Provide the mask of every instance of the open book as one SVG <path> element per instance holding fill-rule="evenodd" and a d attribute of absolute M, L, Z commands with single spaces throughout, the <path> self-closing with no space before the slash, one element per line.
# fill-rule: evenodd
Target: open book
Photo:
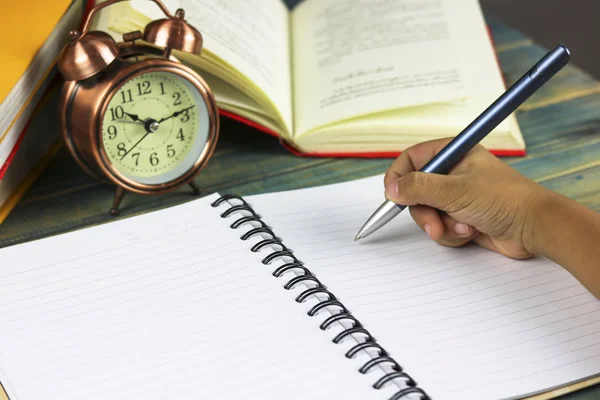
<path fill-rule="evenodd" d="M 353 234 L 380 201 L 382 176 L 334 185 L 244 198 L 214 195 L 167 209 L 0 250 L 0 381 L 11 400 L 66 399 L 312 399 L 401 400 L 426 398 L 471 400 L 517 398 L 556 388 L 600 376 L 600 302 L 563 268 L 542 258 L 518 262 L 475 246 L 456 249 L 443 247 L 428 239 L 405 212 L 369 239 L 354 243 Z"/>
<path fill-rule="evenodd" d="M 175 55 L 199 70 L 212 88 L 222 113 L 281 137 L 289 148 L 300 153 L 325 156 L 394 156 L 414 143 L 442 137 L 455 136 L 496 99 L 505 89 L 492 44 L 477 0 L 405 0 L 401 2 L 362 0 L 305 0 L 290 13 L 281 0 L 187 0 L 168 0 L 164 2 L 171 11 L 181 7 L 186 10 L 186 19 L 204 35 L 205 45 L 202 57 L 179 53 Z M 95 19 L 94 28 L 108 31 L 119 41 L 124 33 L 142 29 L 151 20 L 164 17 L 157 5 L 143 0 L 117 4 L 102 10 Z M 526 148 L 515 117 L 511 116 L 481 143 L 498 155 L 523 155 Z"/>

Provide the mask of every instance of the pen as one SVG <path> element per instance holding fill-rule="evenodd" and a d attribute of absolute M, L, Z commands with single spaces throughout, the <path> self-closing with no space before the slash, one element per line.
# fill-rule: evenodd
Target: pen
<path fill-rule="evenodd" d="M 477 144 L 533 94 L 568 63 L 570 58 L 570 52 L 565 46 L 559 45 L 541 59 L 490 106 L 459 134 L 422 168 L 419 172 L 442 174 L 446 174 Z M 406 207 L 386 200 L 370 217 L 356 235 L 355 241 L 365 238 L 382 227 L 403 211 Z"/>

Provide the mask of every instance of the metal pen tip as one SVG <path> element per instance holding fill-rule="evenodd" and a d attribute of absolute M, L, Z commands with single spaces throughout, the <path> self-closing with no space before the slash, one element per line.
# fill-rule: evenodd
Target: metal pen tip
<path fill-rule="evenodd" d="M 360 235 L 356 235 L 356 238 L 355 236 L 354 241 L 357 241 L 361 239 L 361 236 Z"/>

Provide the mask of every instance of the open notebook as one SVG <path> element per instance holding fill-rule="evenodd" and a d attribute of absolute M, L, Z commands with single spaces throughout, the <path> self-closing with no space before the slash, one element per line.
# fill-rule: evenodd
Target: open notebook
<path fill-rule="evenodd" d="M 561 267 L 542 259 L 514 261 L 474 246 L 460 249 L 443 248 L 426 238 L 406 212 L 367 241 L 352 242 L 357 229 L 382 198 L 382 176 L 340 184 L 240 199 L 215 195 L 164 210 L 0 250 L 0 380 L 11 400 L 31 400 L 45 398 L 78 399 L 184 398 L 255 399 L 420 399 L 425 393 L 434 399 L 495 399 L 527 396 L 600 375 L 600 303 Z"/>

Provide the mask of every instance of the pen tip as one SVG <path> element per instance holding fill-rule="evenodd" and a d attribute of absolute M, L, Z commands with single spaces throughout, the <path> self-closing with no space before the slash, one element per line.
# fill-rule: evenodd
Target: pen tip
<path fill-rule="evenodd" d="M 358 235 L 354 238 L 354 241 L 357 241 L 361 239 L 361 237 L 362 236 Z"/>

